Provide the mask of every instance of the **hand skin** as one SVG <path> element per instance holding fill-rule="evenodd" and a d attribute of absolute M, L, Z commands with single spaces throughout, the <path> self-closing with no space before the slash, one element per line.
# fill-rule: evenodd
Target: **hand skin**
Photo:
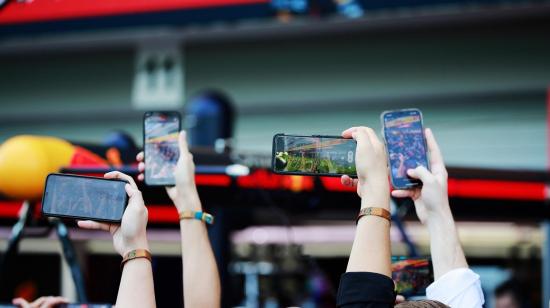
<path fill-rule="evenodd" d="M 357 143 L 356 156 L 355 160 L 358 179 L 351 179 L 348 175 L 342 176 L 341 181 L 344 186 L 357 186 L 357 192 L 361 199 L 361 208 L 370 207 L 379 207 L 390 211 L 390 198 L 387 163 L 385 147 L 371 128 L 363 127 L 353 127 L 342 132 L 342 137 L 355 139 Z M 382 217 L 374 216 L 365 216 L 359 220 L 346 272 L 372 272 L 382 274 L 391 278 L 391 258 L 390 231 L 390 222 Z"/>
<path fill-rule="evenodd" d="M 216 262 L 209 239 L 205 223 L 195 219 L 182 219 L 180 225 L 182 250 L 184 307 L 220 307 L 221 295 L 220 279 Z M 183 130 L 179 136 L 179 146 L 180 154 L 175 171 L 175 177 L 176 185 L 172 187 L 166 187 L 166 191 L 176 207 L 179 213 L 186 210 L 203 211 L 195 183 L 195 168 L 192 155 L 188 149 L 185 132 Z M 140 152 L 136 157 L 139 162 L 138 168 L 140 172 L 138 179 L 142 181 L 144 177 L 143 171 L 145 170 L 144 153 Z"/>
<path fill-rule="evenodd" d="M 430 157 L 431 171 L 422 166 L 407 171 L 408 175 L 413 178 L 422 180 L 422 188 L 415 188 L 411 190 L 396 190 L 392 192 L 393 196 L 399 198 L 409 197 L 413 199 L 417 215 L 422 223 L 428 227 L 430 236 L 431 254 L 434 271 L 434 277 L 436 280 L 448 272 L 454 269 L 468 267 L 465 256 L 460 243 L 454 221 L 449 204 L 447 189 L 447 182 L 448 176 L 440 149 L 431 130 L 426 128 L 425 133 Z"/>
<path fill-rule="evenodd" d="M 62 297 L 56 296 L 58 297 L 50 296 L 43 296 L 30 303 L 25 300 L 26 299 L 20 298 L 16 298 L 12 300 L 12 304 L 20 308 L 53 308 L 61 304 L 65 304 L 69 303 L 68 299 Z"/>
<path fill-rule="evenodd" d="M 146 233 L 148 214 L 141 193 L 138 188 L 132 177 L 117 171 L 105 173 L 104 177 L 110 179 L 122 179 L 129 183 L 124 186 L 129 197 L 128 205 L 125 211 L 120 225 L 108 223 L 102 223 L 88 220 L 78 222 L 79 227 L 87 229 L 95 229 L 109 231 L 113 237 L 113 242 L 115 250 L 122 256 L 135 249 L 149 249 Z M 116 307 L 156 307 L 151 262 L 143 258 L 136 258 L 125 263 L 123 270 L 117 298 Z"/>

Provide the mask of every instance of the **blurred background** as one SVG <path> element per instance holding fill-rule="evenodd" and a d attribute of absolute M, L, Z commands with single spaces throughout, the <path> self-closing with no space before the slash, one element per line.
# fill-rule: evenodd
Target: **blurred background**
<path fill-rule="evenodd" d="M 160 1 L 0 0 L 0 144 L 17 135 L 53 136 L 65 139 L 135 173 L 134 155 L 142 145 L 143 113 L 148 110 L 177 110 L 183 114 L 183 127 L 191 132 L 197 166 L 239 164 L 250 167 L 250 175 L 201 175 L 197 180 L 205 208 L 216 215 L 217 224 L 209 230 L 223 280 L 224 306 L 273 307 L 296 304 L 305 307 L 333 307 L 340 274 L 344 272 L 351 245 L 359 200 L 355 193 L 340 187 L 338 179 L 283 177 L 269 173 L 272 136 L 279 133 L 339 135 L 342 130 L 354 125 L 366 125 L 380 131 L 380 113 L 387 109 L 421 108 L 425 126 L 432 128 L 440 144 L 450 172 L 449 192 L 462 243 L 471 266 L 481 275 L 487 307 L 495 307 L 495 294 L 513 294 L 526 307 L 540 307 L 550 301 L 550 210 L 548 206 L 548 116 L 550 101 L 550 1 L 448 0 L 388 1 L 364 0 L 246 0 Z M 77 301 L 80 297 L 55 230 L 60 230 L 40 217 L 37 199 L 26 203 L 32 213 L 19 220 L 26 188 L 22 183 L 18 195 L 0 187 L 0 254 L 15 246 L 12 258 L 3 258 L 1 303 L 17 296 L 32 297 L 61 294 Z M 157 300 L 160 307 L 181 306 L 181 267 L 177 216 L 162 189 L 142 187 L 150 212 L 150 238 L 152 242 Z M 120 277 L 119 262 L 108 235 L 77 229 L 68 221 L 68 232 L 82 270 L 84 287 L 89 302 L 114 302 Z M 427 233 L 417 220 L 410 201 L 395 201 L 395 211 L 402 224 L 392 224 L 393 255 L 425 255 L 430 251 Z M 5 183 L 32 169 L 32 155 L 21 154 L 21 159 L 0 171 Z M 11 242 L 12 226 L 18 221 L 25 226 L 21 241 Z M 106 151 L 114 147 L 121 151 L 120 161 L 111 159 Z M 80 173 L 78 169 L 65 168 L 65 172 Z M 210 115 L 203 106 L 214 106 Z M 43 183 L 44 177 L 36 175 L 36 181 Z M 220 121 L 231 123 L 218 128 Z"/>

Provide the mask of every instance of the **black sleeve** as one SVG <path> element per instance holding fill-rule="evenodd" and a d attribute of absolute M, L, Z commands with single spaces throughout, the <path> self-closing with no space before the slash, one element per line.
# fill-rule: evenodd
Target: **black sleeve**
<path fill-rule="evenodd" d="M 341 278 L 337 296 L 337 307 L 348 308 L 386 308 L 394 306 L 395 300 L 394 284 L 392 279 L 382 274 L 367 272 L 349 272 L 343 274 Z"/>

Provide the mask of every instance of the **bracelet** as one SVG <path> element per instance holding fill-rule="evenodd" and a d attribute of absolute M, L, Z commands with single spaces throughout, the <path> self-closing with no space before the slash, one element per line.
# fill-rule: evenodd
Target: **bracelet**
<path fill-rule="evenodd" d="M 356 225 L 360 219 L 365 216 L 371 216 L 369 215 L 381 217 L 387 220 L 391 223 L 391 215 L 389 211 L 383 208 L 373 207 L 368 207 L 360 210 L 356 220 Z"/>
<path fill-rule="evenodd" d="M 212 225 L 214 222 L 214 216 L 208 213 L 200 211 L 195 211 L 185 210 L 187 211 L 183 211 L 179 214 L 179 218 L 180 220 L 187 219 L 195 219 L 200 220 L 206 223 L 207 224 Z"/>
<path fill-rule="evenodd" d="M 121 262 L 121 270 L 122 270 L 126 262 L 127 262 L 134 259 L 141 258 L 145 258 L 151 262 L 152 260 L 152 256 L 150 252 L 148 250 L 144 249 L 134 249 L 136 250 L 132 250 L 126 254 Z"/>

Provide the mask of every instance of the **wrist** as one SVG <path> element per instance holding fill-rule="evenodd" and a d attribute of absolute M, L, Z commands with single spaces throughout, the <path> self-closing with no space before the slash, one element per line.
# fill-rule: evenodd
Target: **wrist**
<path fill-rule="evenodd" d="M 129 253 L 130 252 L 137 249 L 144 249 L 150 251 L 148 242 L 146 238 L 142 238 L 127 244 L 122 251 L 120 251 L 121 256 L 123 257 Z"/>
<path fill-rule="evenodd" d="M 428 211 L 426 222 L 427 227 L 431 230 L 436 229 L 455 229 L 455 223 L 452 214 L 448 206 L 442 206 L 437 209 L 432 211 Z"/>
<path fill-rule="evenodd" d="M 179 213 L 186 210 L 199 211 L 203 210 L 202 208 L 198 194 L 196 190 L 187 190 L 180 193 L 178 193 L 177 197 L 173 201 Z"/>
<path fill-rule="evenodd" d="M 389 210 L 390 206 L 390 198 L 389 185 L 386 181 L 386 183 L 377 182 L 379 183 L 367 183 L 360 188 L 361 202 L 361 208 L 370 207 L 380 207 Z"/>

